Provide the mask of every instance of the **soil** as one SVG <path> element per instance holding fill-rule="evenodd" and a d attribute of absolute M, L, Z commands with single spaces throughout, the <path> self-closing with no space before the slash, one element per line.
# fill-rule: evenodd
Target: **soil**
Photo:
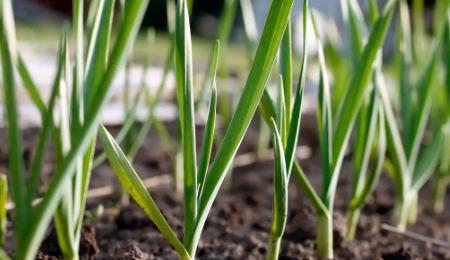
<path fill-rule="evenodd" d="M 264 259 L 271 221 L 273 161 L 265 160 L 234 169 L 219 193 L 206 223 L 197 253 L 197 259 Z M 450 250 L 382 230 L 382 223 L 390 224 L 394 205 L 395 191 L 391 181 L 386 175 L 382 176 L 380 183 L 362 212 L 354 243 L 344 241 L 345 221 L 345 209 L 348 204 L 351 187 L 351 153 L 345 160 L 336 198 L 336 208 L 334 218 L 335 259 L 450 259 Z M 132 202 L 127 206 L 119 206 L 119 196 L 115 195 L 101 200 L 88 201 L 87 211 L 80 249 L 81 259 L 177 259 L 176 253 L 158 231 L 143 211 Z M 280 259 L 316 259 L 315 246 L 316 218 L 314 210 L 293 179 L 289 188 L 289 215 L 285 235 L 283 239 Z M 409 228 L 410 231 L 444 241 L 450 242 L 450 206 L 441 214 L 435 215 L 430 208 L 431 191 L 427 185 L 420 195 L 420 205 L 418 222 Z M 136 170 L 143 178 L 165 174 L 171 171 L 170 154 L 160 149 L 153 148 L 163 146 L 152 131 L 135 161 Z M 172 227 L 182 239 L 183 211 L 181 195 L 175 193 L 171 185 L 162 185 L 149 191 Z M 310 147 L 312 152 L 310 157 L 299 161 L 315 187 L 320 188 L 320 159 L 311 119 L 305 118 L 300 139 L 300 143 Z M 50 231 L 39 252 L 38 259 L 62 259 L 54 232 Z M 93 172 L 91 187 L 99 187 L 118 183 L 110 168 L 105 163 Z M 254 146 L 254 133 L 250 132 L 245 139 L 240 153 L 251 151 Z M 6 161 L 5 152 L 0 146 L 0 164 L 3 168 Z M 25 133 L 25 139 L 32 138 L 33 134 Z M 14 254 L 10 243 L 8 253 Z M 12 241 L 10 231 L 8 240 Z M 449 193 L 446 200 L 450 201 Z"/>

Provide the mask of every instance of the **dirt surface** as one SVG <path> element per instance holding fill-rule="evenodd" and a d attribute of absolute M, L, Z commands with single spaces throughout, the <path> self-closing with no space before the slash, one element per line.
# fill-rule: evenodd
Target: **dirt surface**
<path fill-rule="evenodd" d="M 208 218 L 197 253 L 198 259 L 264 259 L 271 222 L 273 162 L 268 160 L 233 169 L 231 176 L 221 190 Z M 395 194 L 391 181 L 384 175 L 374 194 L 362 212 L 357 231 L 355 242 L 349 243 L 343 239 L 345 227 L 345 210 L 348 203 L 351 186 L 351 166 L 348 161 L 349 155 L 343 168 L 336 198 L 336 209 L 334 217 L 334 234 L 336 259 L 450 259 L 450 251 L 413 239 L 404 237 L 381 229 L 382 224 L 391 222 Z M 118 206 L 119 196 L 111 196 L 100 201 L 90 201 L 82 237 L 80 252 L 82 259 L 177 259 L 177 255 L 141 209 L 133 203 L 125 207 Z M 283 239 L 280 259 L 316 259 L 315 247 L 316 219 L 315 212 L 292 178 L 289 195 L 289 215 L 285 235 Z M 450 242 L 450 206 L 440 215 L 432 214 L 430 207 L 431 190 L 427 186 L 420 195 L 420 211 L 417 224 L 409 228 L 410 231 L 444 241 Z M 170 153 L 153 149 L 162 145 L 152 132 L 136 160 L 135 166 L 142 178 L 171 173 Z M 183 211 L 181 196 L 176 194 L 170 185 L 163 185 L 150 191 L 155 200 L 174 230 L 182 237 Z M 311 157 L 300 161 L 314 186 L 320 187 L 320 158 L 315 145 L 317 141 L 308 127 L 304 127 L 300 142 L 311 147 L 312 151 Z M 40 251 L 38 259 L 60 259 L 61 255 L 57 245 L 55 233 L 50 231 Z M 91 186 L 98 187 L 116 183 L 116 178 L 107 165 L 103 165 L 94 171 Z M 252 150 L 254 142 L 247 136 L 241 153 Z M 5 162 L 5 152 L 0 146 L 0 160 L 2 166 Z M 104 211 L 99 215 L 95 214 L 99 209 L 100 204 Z M 8 252 L 14 254 L 10 245 Z M 449 193 L 446 200 L 450 201 Z"/>

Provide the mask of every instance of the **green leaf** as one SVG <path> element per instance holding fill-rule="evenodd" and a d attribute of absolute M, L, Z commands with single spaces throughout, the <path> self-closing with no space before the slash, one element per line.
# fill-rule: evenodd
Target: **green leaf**
<path fill-rule="evenodd" d="M 447 20 L 446 25 L 444 29 L 443 44 L 444 56 L 443 54 L 446 67 L 445 74 L 446 75 L 445 82 L 446 88 L 447 100 L 450 101 L 450 13 L 447 17 Z M 450 107 L 449 105 L 447 112 L 448 117 L 450 120 Z"/>
<path fill-rule="evenodd" d="M 399 6 L 400 12 L 398 40 L 397 46 L 400 58 L 400 76 L 399 80 L 400 90 L 400 105 L 402 125 L 402 137 L 403 143 L 408 143 L 411 137 L 412 125 L 412 115 L 415 113 L 413 105 L 413 94 L 415 93 L 415 89 L 411 83 L 411 64 L 412 60 L 411 53 L 411 28 L 408 4 L 402 0 Z"/>
<path fill-rule="evenodd" d="M 96 91 L 95 87 L 97 87 L 105 70 L 108 58 L 111 31 L 113 14 L 114 12 L 115 0 L 99 0 L 97 12 L 92 31 L 92 36 L 89 41 L 86 65 L 86 74 L 84 82 L 84 89 L 86 97 L 86 100 L 90 100 L 92 94 Z"/>
<path fill-rule="evenodd" d="M 80 238 L 83 225 L 83 220 L 84 216 L 87 197 L 87 193 L 89 186 L 90 179 L 92 170 L 93 158 L 95 150 L 96 139 L 95 137 L 87 151 L 84 155 L 82 159 L 81 167 L 81 183 L 79 192 L 79 202 L 80 208 L 79 214 L 75 215 L 75 239 L 77 246 L 80 242 Z"/>
<path fill-rule="evenodd" d="M 214 45 L 211 56 L 210 57 L 209 64 L 205 73 L 205 77 L 203 80 L 201 87 L 198 92 L 198 98 L 195 100 L 194 107 L 196 109 L 198 108 L 200 103 L 204 100 L 204 97 L 208 94 L 207 89 L 210 88 L 213 82 L 214 78 L 217 73 L 217 68 L 216 64 L 218 64 L 220 54 L 218 50 L 219 50 L 220 46 L 220 42 L 217 40 Z"/>
<path fill-rule="evenodd" d="M 3 260 L 9 260 L 11 259 L 6 253 L 3 249 L 0 248 L 0 259 Z"/>
<path fill-rule="evenodd" d="M 387 91 L 384 79 L 379 68 L 377 68 L 374 73 L 374 83 L 380 95 L 384 109 L 385 117 L 386 135 L 387 149 L 390 156 L 390 160 L 386 162 L 387 169 L 393 179 L 396 186 L 396 192 L 405 198 L 411 176 L 404 173 L 409 173 L 406 156 L 402 142 L 401 136 L 399 130 L 388 92 Z"/>
<path fill-rule="evenodd" d="M 205 180 L 211 155 L 214 137 L 214 130 L 216 114 L 217 95 L 215 86 L 213 86 L 211 95 L 210 100 L 208 118 L 205 126 L 205 130 L 203 138 L 201 151 L 200 155 L 199 172 L 198 171 L 199 177 L 199 189 L 200 191 Z"/>
<path fill-rule="evenodd" d="M 344 20 L 346 23 L 347 29 L 349 32 L 351 55 L 354 65 L 356 67 L 363 49 L 365 38 L 367 37 L 368 33 L 367 25 L 366 25 L 363 14 L 360 8 L 359 3 L 355 0 L 341 0 L 341 7 L 343 12 Z"/>
<path fill-rule="evenodd" d="M 28 186 L 28 202 L 30 205 L 35 198 L 38 189 L 39 179 L 45 155 L 48 139 L 50 136 L 53 128 L 54 120 L 54 111 L 56 103 L 57 96 L 59 92 L 64 66 L 66 55 L 66 36 L 63 34 L 61 38 L 61 42 L 58 57 L 56 74 L 53 83 L 52 89 L 48 106 L 48 108 L 44 108 L 44 113 L 42 119 L 42 130 L 40 131 L 38 141 L 35 152 L 35 156 L 31 164 L 30 175 Z"/>
<path fill-rule="evenodd" d="M 35 84 L 23 60 L 21 56 L 18 57 L 17 67 L 18 71 L 23 83 L 25 88 L 34 104 L 38 109 L 41 115 L 41 118 L 44 118 L 44 115 L 46 111 L 46 106 L 42 98 L 38 88 Z"/>
<path fill-rule="evenodd" d="M 307 65 L 307 52 L 308 48 L 307 41 L 308 30 L 307 32 L 308 10 L 308 0 L 303 0 L 303 47 L 302 52 L 303 54 L 301 62 L 301 68 L 299 76 L 298 83 L 294 99 L 294 103 L 292 108 L 290 121 L 289 122 L 288 137 L 285 151 L 286 159 L 286 166 L 287 170 L 288 180 L 290 180 L 291 173 L 293 164 L 294 164 L 299 132 L 300 128 L 303 96 L 305 86 Z"/>
<path fill-rule="evenodd" d="M 151 219 L 158 229 L 167 239 L 181 257 L 187 257 L 188 253 L 185 249 L 175 233 L 170 226 L 157 206 L 138 175 L 135 171 L 123 152 L 119 146 L 103 125 L 99 126 L 99 138 L 106 152 L 109 161 L 112 167 L 119 179 L 122 185 L 136 202 L 146 213 Z"/>
<path fill-rule="evenodd" d="M 76 41 L 76 45 L 74 67 L 74 71 L 72 91 L 71 106 L 71 114 L 74 116 L 72 117 L 71 134 L 79 130 L 81 125 L 84 120 L 84 95 L 83 91 L 84 75 L 84 53 L 85 55 L 84 46 L 84 0 L 73 0 L 73 29 L 76 35 L 75 39 Z M 68 71 L 71 65 L 67 65 L 67 69 Z"/>
<path fill-rule="evenodd" d="M 319 197 L 311 183 L 309 181 L 300 165 L 296 161 L 293 166 L 292 173 L 293 174 L 305 195 L 311 203 L 319 215 L 325 215 L 325 216 L 329 215 L 329 212 L 325 205 L 322 201 L 320 197 Z"/>
<path fill-rule="evenodd" d="M 356 196 L 361 190 L 366 180 L 366 176 L 369 166 L 372 150 L 374 143 L 377 126 L 381 123 L 378 122 L 379 116 L 379 106 L 377 94 L 375 89 L 373 89 L 370 98 L 369 103 L 363 105 L 358 116 L 359 123 L 357 130 L 356 146 L 354 152 L 353 181 L 353 196 Z"/>
<path fill-rule="evenodd" d="M 440 45 L 439 43 L 435 45 L 433 53 L 430 58 L 427 68 L 422 77 L 420 85 L 418 90 L 418 94 L 421 98 L 419 99 L 418 106 L 414 115 L 412 125 L 411 140 L 405 144 L 405 149 L 408 160 L 409 169 L 414 169 L 416 165 L 416 162 L 420 147 L 421 141 L 425 132 L 426 125 L 430 113 L 432 100 L 433 95 L 432 94 L 434 89 L 437 84 L 434 84 L 435 75 L 436 75 L 438 67 L 440 55 Z"/>
<path fill-rule="evenodd" d="M 312 18 L 313 26 L 317 41 L 320 72 L 319 85 L 318 102 L 317 115 L 320 145 L 322 155 L 323 191 L 322 189 L 323 197 L 325 197 L 332 178 L 333 153 L 332 144 L 333 141 L 332 136 L 332 126 L 333 128 L 332 120 L 331 105 L 330 88 L 325 61 L 325 58 L 322 45 L 316 24 L 316 20 L 313 14 Z"/>
<path fill-rule="evenodd" d="M 74 222 L 73 218 L 74 208 L 74 197 L 76 194 L 71 181 L 67 181 L 62 184 L 64 187 L 64 193 L 61 201 L 55 213 L 54 219 L 59 246 L 65 258 L 71 258 L 75 255 L 77 255 L 74 234 Z M 57 87 L 57 103 L 59 114 L 59 120 L 55 123 L 56 133 L 56 140 L 55 144 L 56 156 L 56 168 L 60 165 L 70 150 L 71 145 L 69 105 L 69 101 L 66 84 L 67 74 L 61 74 L 57 76 L 65 75 L 55 82 Z M 67 34 L 63 33 L 64 40 L 62 40 L 62 52 L 66 55 L 61 57 L 60 64 L 64 70 L 68 66 L 67 41 Z M 78 114 L 71 114 L 76 118 Z M 74 87 L 72 92 L 76 92 Z"/>
<path fill-rule="evenodd" d="M 292 87 L 293 83 L 292 66 L 292 40 L 291 23 L 289 18 L 289 21 L 281 43 L 280 50 L 280 62 L 279 60 L 280 66 L 280 73 L 282 76 L 282 80 L 284 88 L 284 93 L 283 93 L 285 100 L 284 99 L 285 106 L 285 110 L 284 115 L 285 113 L 287 125 L 289 125 L 291 114 Z M 280 129 L 281 132 L 285 130 Z"/>
<path fill-rule="evenodd" d="M 189 239 L 188 237 L 193 227 L 197 214 L 197 182 L 197 175 L 196 146 L 195 126 L 193 88 L 193 74 L 191 36 L 189 21 L 189 15 L 186 1 L 183 0 L 178 2 L 178 8 L 176 30 L 176 63 L 178 99 L 183 151 L 184 189 L 184 219 L 185 242 Z"/>
<path fill-rule="evenodd" d="M 29 221 L 29 216 L 30 206 L 27 202 L 26 197 L 22 151 L 21 131 L 18 122 L 19 117 L 17 112 L 16 89 L 17 88 L 14 75 L 14 65 L 17 57 L 16 48 L 15 30 L 11 2 L 8 0 L 1 0 L 0 5 L 0 52 L 3 82 L 3 95 L 6 114 L 8 153 L 8 169 L 11 191 L 11 197 L 16 205 L 15 216 L 15 224 L 16 244 L 20 244 L 24 234 L 23 232 Z"/>
<path fill-rule="evenodd" d="M 440 158 L 440 154 L 442 150 L 442 145 L 444 141 L 442 132 L 439 132 L 433 136 L 433 141 L 426 147 L 418 158 L 418 161 L 413 173 L 412 182 L 412 189 L 419 191 L 421 188 L 431 176 L 436 168 Z"/>
<path fill-rule="evenodd" d="M 377 18 L 378 20 L 379 15 L 379 11 L 378 7 L 377 2 L 376 0 L 370 0 L 369 6 L 370 20 L 372 24 L 376 23 Z"/>
<path fill-rule="evenodd" d="M 284 89 L 285 89 L 283 83 L 282 75 L 280 75 L 278 86 L 277 108 L 277 116 L 276 120 L 277 126 L 281 131 L 281 135 L 280 133 L 284 149 L 286 142 L 286 137 L 287 133 L 286 128 L 286 115 Z"/>
<path fill-rule="evenodd" d="M 372 127 L 376 128 L 377 135 L 373 138 L 376 140 L 375 147 L 375 156 L 373 164 L 375 166 L 366 169 L 367 173 L 364 179 L 364 181 L 357 185 L 362 187 L 358 189 L 358 193 L 354 195 L 350 204 L 350 209 L 355 209 L 361 207 L 375 188 L 378 183 L 379 178 L 383 169 L 384 162 L 386 150 L 386 144 L 385 123 L 383 107 L 379 105 L 375 107 L 378 108 L 376 112 L 377 116 L 376 125 Z M 372 144 L 369 145 L 372 146 Z"/>
<path fill-rule="evenodd" d="M 258 107 L 259 111 L 259 112 L 264 120 L 267 124 L 271 124 L 270 123 L 271 118 L 276 118 L 276 110 L 274 101 L 272 99 L 269 94 L 267 90 L 265 89 L 264 91 Z"/>
<path fill-rule="evenodd" d="M 288 183 L 284 152 L 283 146 L 279 132 L 276 123 L 272 118 L 272 128 L 274 144 L 274 156 L 275 160 L 274 165 L 273 194 L 273 215 L 272 220 L 271 235 L 277 237 L 282 237 L 284 232 L 287 220 L 288 202 Z"/>
<path fill-rule="evenodd" d="M 213 73 L 211 76 L 211 94 L 209 108 L 208 118 L 206 122 L 202 143 L 198 172 L 199 190 L 201 190 L 203 183 L 204 183 L 210 160 L 212 149 L 214 136 L 214 132 L 216 117 L 217 98 L 216 83 L 216 76 L 220 46 L 219 42 L 217 40 L 214 50 L 214 57 L 212 65 L 212 69 Z"/>

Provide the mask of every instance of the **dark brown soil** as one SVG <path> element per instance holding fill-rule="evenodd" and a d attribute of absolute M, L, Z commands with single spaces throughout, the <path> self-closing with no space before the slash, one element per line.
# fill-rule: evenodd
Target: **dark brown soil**
<path fill-rule="evenodd" d="M 208 218 L 197 253 L 198 259 L 264 259 L 271 221 L 273 165 L 271 161 L 263 161 L 234 169 L 227 185 L 222 188 Z M 345 163 L 339 185 L 334 218 L 335 259 L 450 259 L 450 251 L 433 245 L 384 231 L 380 226 L 385 223 L 390 224 L 394 202 L 394 189 L 390 180 L 384 175 L 374 194 L 363 211 L 358 227 L 355 242 L 346 242 L 343 238 L 345 227 L 345 209 L 348 202 L 351 185 L 351 163 Z M 126 207 L 118 207 L 118 196 L 111 196 L 100 201 L 90 201 L 88 205 L 89 217 L 86 218 L 80 251 L 82 259 L 177 259 L 177 255 L 142 210 L 133 203 Z M 316 259 L 315 247 L 316 219 L 315 212 L 292 178 L 290 187 L 289 216 L 285 235 L 283 239 L 280 259 Z M 420 211 L 417 224 L 409 228 L 410 231 L 444 241 L 450 242 L 450 206 L 440 215 L 433 214 L 430 208 L 430 190 L 427 186 L 422 192 L 420 198 Z M 166 152 L 153 149 L 161 145 L 152 133 L 140 153 L 135 164 L 138 173 L 143 177 L 153 176 L 170 173 L 171 165 Z M 150 191 L 162 211 L 173 228 L 182 240 L 183 210 L 181 197 L 173 192 L 172 186 L 163 185 Z M 320 158 L 314 145 L 318 142 L 307 127 L 301 136 L 301 143 L 312 148 L 312 157 L 300 162 L 315 187 L 320 187 Z M 116 183 L 116 178 L 108 166 L 102 165 L 93 173 L 92 186 L 96 187 Z M 60 255 L 54 233 L 50 232 L 37 259 L 60 259 Z M 253 141 L 247 137 L 241 152 L 252 150 Z M 104 207 L 103 214 L 97 218 L 92 217 L 100 204 Z M 4 166 L 4 154 L 0 147 L 0 161 Z M 450 194 L 446 196 L 450 202 Z"/>

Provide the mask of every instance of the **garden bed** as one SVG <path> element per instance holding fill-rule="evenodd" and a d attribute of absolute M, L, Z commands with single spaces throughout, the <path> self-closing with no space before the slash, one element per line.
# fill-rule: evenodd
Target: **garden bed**
<path fill-rule="evenodd" d="M 257 161 L 252 159 L 256 134 L 251 128 L 239 151 L 231 177 L 227 181 L 218 197 L 208 218 L 198 251 L 198 259 L 263 259 L 266 254 L 267 242 L 271 223 L 273 163 L 271 159 Z M 414 234 L 400 234 L 387 230 L 386 224 L 391 223 L 394 200 L 394 188 L 389 178 L 384 174 L 376 190 L 363 211 L 354 242 L 349 243 L 344 240 L 345 224 L 345 209 L 348 204 L 351 188 L 350 153 L 345 164 L 339 185 L 334 218 L 334 230 L 336 259 L 449 259 L 450 250 L 435 244 L 432 240 L 422 241 L 420 235 L 448 242 L 450 210 L 449 206 L 441 215 L 434 215 L 428 202 L 431 201 L 429 186 L 421 193 L 419 206 L 421 205 L 418 222 L 408 229 Z M 109 192 L 97 195 L 94 193 L 106 187 L 118 187 L 117 177 L 107 164 L 103 164 L 93 172 L 90 189 L 94 192 L 88 201 L 88 216 L 97 211 L 98 205 L 103 205 L 104 211 L 98 218 L 86 217 L 80 249 L 81 259 L 177 259 L 177 255 L 144 212 L 132 202 L 129 206 L 119 207 L 119 195 Z M 151 194 L 171 225 L 178 234 L 182 233 L 183 217 L 182 198 L 174 192 L 171 179 L 172 165 L 170 157 L 164 149 L 155 132 L 151 131 L 135 161 L 135 166 L 142 179 L 154 180 L 150 186 Z M 313 208 L 299 189 L 295 179 L 291 179 L 289 195 L 289 212 L 285 235 L 283 239 L 280 259 L 316 259 L 315 245 L 316 215 Z M 299 143 L 311 149 L 310 157 L 300 160 L 305 172 L 316 174 L 308 176 L 315 187 L 320 187 L 320 154 L 315 133 L 315 116 L 305 116 Z M 61 255 L 57 244 L 55 233 L 50 231 L 38 255 L 38 259 L 60 259 Z M 25 147 L 33 147 L 36 131 L 31 128 L 25 132 Z M 1 168 L 5 167 L 6 153 L 1 150 Z M 52 164 L 52 158 L 47 158 L 48 169 Z M 169 123 L 169 129 L 174 129 L 174 125 Z"/>

